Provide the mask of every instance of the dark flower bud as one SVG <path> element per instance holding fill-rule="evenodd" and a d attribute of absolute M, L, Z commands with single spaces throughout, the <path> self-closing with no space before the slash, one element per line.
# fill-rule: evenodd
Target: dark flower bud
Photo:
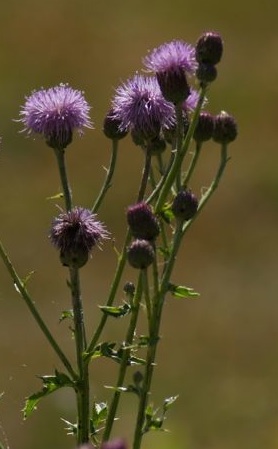
<path fill-rule="evenodd" d="M 190 93 L 190 88 L 188 84 L 185 72 L 182 68 L 178 69 L 178 67 L 176 70 L 164 72 L 157 72 L 156 74 L 158 83 L 160 87 L 163 96 L 166 100 L 175 104 L 181 103 L 186 100 Z"/>
<path fill-rule="evenodd" d="M 128 247 L 127 251 L 127 255 L 129 263 L 133 268 L 140 269 L 146 269 L 153 261 L 155 257 L 155 252 L 152 244 L 147 240 L 137 239 Z"/>
<path fill-rule="evenodd" d="M 54 149 L 63 150 L 70 144 L 71 144 L 73 135 L 71 130 L 67 130 L 64 132 L 60 130 L 59 133 L 55 130 L 46 137 L 46 144 L 50 147 Z"/>
<path fill-rule="evenodd" d="M 121 129 L 121 121 L 113 115 L 113 110 L 111 109 L 106 116 L 103 123 L 103 131 L 105 135 L 107 138 L 115 140 L 119 140 L 123 138 L 128 134 L 128 130 L 124 129 Z"/>
<path fill-rule="evenodd" d="M 143 374 L 139 371 L 135 371 L 135 373 L 133 375 L 133 380 L 135 384 L 136 385 L 140 385 L 142 382 L 144 378 Z"/>
<path fill-rule="evenodd" d="M 217 70 L 215 66 L 211 64 L 207 63 L 200 63 L 196 71 L 196 76 L 198 80 L 202 83 L 206 83 L 205 84 L 213 82 L 217 77 Z"/>
<path fill-rule="evenodd" d="M 123 290 L 124 290 L 125 293 L 129 296 L 133 296 L 135 292 L 135 285 L 131 282 L 127 282 L 124 286 Z"/>
<path fill-rule="evenodd" d="M 213 135 L 213 140 L 218 143 L 225 144 L 227 144 L 235 140 L 237 136 L 237 125 L 235 119 L 230 115 L 224 111 L 220 111 L 222 112 L 216 116 L 215 119 L 215 123 Z"/>
<path fill-rule="evenodd" d="M 152 139 L 147 142 L 147 151 L 150 151 L 151 154 L 154 155 L 160 154 L 165 151 L 166 147 L 166 142 L 164 138 L 160 136 L 156 136 L 158 137 Z"/>
<path fill-rule="evenodd" d="M 123 439 L 116 439 L 109 441 L 105 442 L 101 445 L 101 449 L 127 449 L 127 446 Z"/>
<path fill-rule="evenodd" d="M 194 133 L 193 138 L 194 138 L 196 142 L 201 142 L 206 141 L 212 138 L 213 133 L 214 129 L 214 118 L 210 113 L 206 112 L 201 112 L 199 116 L 197 124 Z"/>
<path fill-rule="evenodd" d="M 67 248 L 63 250 L 60 250 L 60 260 L 63 266 L 67 267 L 71 267 L 80 268 L 84 266 L 87 263 L 89 255 L 89 251 L 84 247 L 82 248 L 78 248 L 74 249 L 70 248 L 69 249 Z"/>
<path fill-rule="evenodd" d="M 163 135 L 165 139 L 166 142 L 172 144 L 174 143 L 177 135 L 176 127 L 176 123 L 166 128 L 163 128 Z M 189 128 L 189 124 L 190 124 L 188 113 L 184 110 L 183 111 L 182 117 L 183 125 L 183 135 L 185 136 Z"/>
<path fill-rule="evenodd" d="M 140 239 L 150 240 L 154 240 L 159 234 L 160 230 L 159 223 L 157 217 L 153 213 L 151 208 L 146 202 L 141 202 L 136 204 L 129 207 L 127 211 L 127 221 L 130 227 L 133 237 Z"/>
<path fill-rule="evenodd" d="M 216 65 L 221 59 L 223 51 L 223 41 L 219 33 L 213 32 L 207 32 L 200 36 L 197 42 L 196 47 L 196 58 L 197 62 L 202 63 Z"/>
<path fill-rule="evenodd" d="M 176 196 L 173 201 L 172 205 L 172 209 L 173 213 L 177 219 L 183 220 L 186 221 L 190 220 L 195 214 L 197 212 L 198 206 L 198 201 L 196 197 L 191 191 L 187 190 L 181 190 Z"/>

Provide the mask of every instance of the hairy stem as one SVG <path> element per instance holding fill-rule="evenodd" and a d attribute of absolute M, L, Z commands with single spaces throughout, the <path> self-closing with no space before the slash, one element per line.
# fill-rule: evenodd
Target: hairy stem
<path fill-rule="evenodd" d="M 112 152 L 109 166 L 104 183 L 96 200 L 92 208 L 92 212 L 96 213 L 98 210 L 102 202 L 107 191 L 111 186 L 111 183 L 115 169 L 117 159 L 118 149 L 118 139 L 113 139 L 112 144 Z"/>
<path fill-rule="evenodd" d="M 75 380 L 77 379 L 77 375 L 71 365 L 71 364 L 54 338 L 51 333 L 44 321 L 40 315 L 24 284 L 24 282 L 20 279 L 13 266 L 1 242 L 0 243 L 0 255 L 12 279 L 17 290 L 25 302 L 31 313 L 38 325 L 50 344 L 53 349 L 73 379 Z"/>
<path fill-rule="evenodd" d="M 124 350 L 121 362 L 116 386 L 116 390 L 113 396 L 103 436 L 103 442 L 109 439 L 112 428 L 115 418 L 120 398 L 121 393 L 120 389 L 123 385 L 127 369 L 129 362 L 131 351 L 130 347 L 132 347 L 134 336 L 141 300 L 143 288 L 143 283 L 144 275 L 143 270 L 141 270 L 138 278 L 138 282 L 132 305 L 132 313 L 124 344 Z"/>

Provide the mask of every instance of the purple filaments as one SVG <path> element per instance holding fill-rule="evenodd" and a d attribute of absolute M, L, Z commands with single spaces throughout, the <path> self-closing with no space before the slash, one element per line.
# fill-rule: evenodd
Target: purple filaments
<path fill-rule="evenodd" d="M 169 126 L 173 123 L 174 111 L 173 105 L 165 100 L 161 93 L 158 83 L 155 77 L 147 77 L 142 75 L 136 74 L 133 78 L 129 79 L 124 83 L 118 87 L 112 103 L 114 116 L 121 122 L 120 128 L 124 130 L 129 129 L 133 131 L 138 136 L 146 140 L 154 138 L 159 134 L 161 127 L 165 127 Z"/>
<path fill-rule="evenodd" d="M 90 108 L 81 91 L 75 90 L 65 84 L 61 84 L 52 88 L 35 91 L 27 98 L 25 103 L 20 112 L 20 120 L 24 125 L 25 129 L 29 134 L 34 133 L 43 135 L 47 142 L 52 147 L 60 149 L 65 147 L 72 141 L 72 134 L 75 129 L 81 134 L 84 127 L 93 128 L 89 115 Z"/>

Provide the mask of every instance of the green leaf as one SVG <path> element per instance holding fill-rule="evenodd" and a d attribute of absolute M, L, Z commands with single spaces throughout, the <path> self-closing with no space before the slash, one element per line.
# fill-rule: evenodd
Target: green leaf
<path fill-rule="evenodd" d="M 54 375 L 38 376 L 43 382 L 43 387 L 40 391 L 33 394 L 26 399 L 24 409 L 23 408 L 24 415 L 24 419 L 27 419 L 34 410 L 36 410 L 38 402 L 40 401 L 40 399 L 52 393 L 61 388 L 66 387 L 74 387 L 74 383 L 67 375 L 56 370 Z"/>
<path fill-rule="evenodd" d="M 63 198 L 64 194 L 63 196 L 63 193 L 58 193 L 54 195 L 46 198 L 48 200 L 54 200 L 58 199 Z"/>
<path fill-rule="evenodd" d="M 107 403 L 103 402 L 97 403 L 96 402 L 93 404 L 90 422 L 91 432 L 92 435 L 94 435 L 101 430 L 101 427 L 106 420 L 107 418 L 108 412 L 108 408 Z"/>
<path fill-rule="evenodd" d="M 63 418 L 60 419 L 68 426 L 64 428 L 67 432 L 67 435 L 77 435 L 77 433 L 78 425 L 76 423 L 72 423 L 67 420 L 66 420 Z"/>
<path fill-rule="evenodd" d="M 33 269 L 32 271 L 28 273 L 24 279 L 22 279 L 22 283 L 25 288 L 27 284 L 31 278 L 35 273 L 35 272 Z"/>
<path fill-rule="evenodd" d="M 116 354 L 116 351 L 113 351 L 113 350 L 116 345 L 116 343 L 114 342 L 104 342 L 99 344 L 95 347 L 95 348 L 92 353 L 88 354 L 87 357 L 89 357 L 93 359 L 104 356 L 105 357 L 110 357 L 114 354 Z"/>
<path fill-rule="evenodd" d="M 62 312 L 60 317 L 59 319 L 59 323 L 60 323 L 66 319 L 73 319 L 74 315 L 73 316 L 73 311 L 71 308 L 70 310 L 66 310 Z"/>
<path fill-rule="evenodd" d="M 162 209 L 160 214 L 163 220 L 168 224 L 170 224 L 174 217 L 174 215 L 172 211 L 171 204 L 169 203 L 165 203 Z"/>
<path fill-rule="evenodd" d="M 169 283 L 168 288 L 168 290 L 174 297 L 179 298 L 195 298 L 199 296 L 201 295 L 197 292 L 193 290 L 195 289 L 188 287 L 179 285 L 179 286 Z"/>
<path fill-rule="evenodd" d="M 163 409 L 164 415 L 165 413 L 174 403 L 178 398 L 180 396 L 178 395 L 174 396 L 172 396 L 168 398 L 167 397 L 164 401 Z"/>
<path fill-rule="evenodd" d="M 125 303 L 121 306 L 117 306 L 119 307 L 113 306 L 99 306 L 99 307 L 104 314 L 117 318 L 120 318 L 125 316 L 129 314 L 131 310 L 131 308 L 129 304 Z"/>

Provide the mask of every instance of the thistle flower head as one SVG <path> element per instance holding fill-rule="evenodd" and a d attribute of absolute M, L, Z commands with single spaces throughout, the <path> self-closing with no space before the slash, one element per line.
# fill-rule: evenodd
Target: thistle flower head
<path fill-rule="evenodd" d="M 90 108 L 81 91 L 75 90 L 65 84 L 61 84 L 52 88 L 35 91 L 27 98 L 25 103 L 20 112 L 20 121 L 24 124 L 26 132 L 40 134 L 45 138 L 48 145 L 56 149 L 64 149 L 72 140 L 72 135 L 75 128 L 81 134 L 84 127 L 92 128 L 92 123 L 89 117 L 89 112 Z"/>
<path fill-rule="evenodd" d="M 194 131 L 193 137 L 196 142 L 203 142 L 208 140 L 211 139 L 214 131 L 214 118 L 211 113 L 205 112 L 201 112 L 199 116 L 198 121 L 196 127 Z"/>
<path fill-rule="evenodd" d="M 163 44 L 156 48 L 147 55 L 143 60 L 145 67 L 149 70 L 156 73 L 163 72 L 179 72 L 181 69 L 189 74 L 193 74 L 197 66 L 195 55 L 195 51 L 194 47 L 180 40 L 175 40 Z"/>
<path fill-rule="evenodd" d="M 191 219 L 196 214 L 198 207 L 198 201 L 195 195 L 189 190 L 182 190 L 177 193 L 177 194 L 173 201 L 172 205 L 172 209 L 173 213 L 178 220 L 187 221 Z"/>
<path fill-rule="evenodd" d="M 173 106 L 163 98 L 159 86 L 155 77 L 148 77 L 136 74 L 133 78 L 129 79 L 124 83 L 118 87 L 112 103 L 113 107 L 113 115 L 121 124 L 119 129 L 124 130 L 131 129 L 135 134 L 143 140 L 148 140 L 158 136 L 162 126 L 168 126 L 172 123 L 174 111 Z"/>
<path fill-rule="evenodd" d="M 87 262 L 89 254 L 93 248 L 103 240 L 108 238 L 108 233 L 103 224 L 97 220 L 96 215 L 89 210 L 81 207 L 76 207 L 68 212 L 64 212 L 54 219 L 50 233 L 50 239 L 54 246 L 60 250 L 60 257 L 64 266 L 74 266 L 81 267 Z"/>
<path fill-rule="evenodd" d="M 141 239 L 137 239 L 131 243 L 127 250 L 127 256 L 129 264 L 134 268 L 139 269 L 145 269 L 153 262 L 155 257 L 155 253 L 153 245 L 147 240 Z"/>
<path fill-rule="evenodd" d="M 153 240 L 159 235 L 160 229 L 159 223 L 157 217 L 153 213 L 151 208 L 146 202 L 141 202 L 136 204 L 129 207 L 127 211 L 127 221 L 130 227 L 131 232 L 133 237 L 141 239 L 149 240 Z"/>
<path fill-rule="evenodd" d="M 145 57 L 143 61 L 146 68 L 151 71 L 156 73 L 157 79 L 163 95 L 165 99 L 175 104 L 179 103 L 185 100 L 191 92 L 186 77 L 186 73 L 191 74 L 194 72 L 197 66 L 195 58 L 195 51 L 194 47 L 180 40 L 175 40 L 168 43 L 165 43 L 156 48 Z"/>
<path fill-rule="evenodd" d="M 196 47 L 196 58 L 199 63 L 211 64 L 214 65 L 220 62 L 222 56 L 223 50 L 223 42 L 222 38 L 219 33 L 215 32 L 206 32 L 201 35 L 197 42 Z"/>
<path fill-rule="evenodd" d="M 233 116 L 222 110 L 215 118 L 215 122 L 213 134 L 213 140 L 218 143 L 224 144 L 228 144 L 236 139 L 238 133 L 237 124 Z"/>

